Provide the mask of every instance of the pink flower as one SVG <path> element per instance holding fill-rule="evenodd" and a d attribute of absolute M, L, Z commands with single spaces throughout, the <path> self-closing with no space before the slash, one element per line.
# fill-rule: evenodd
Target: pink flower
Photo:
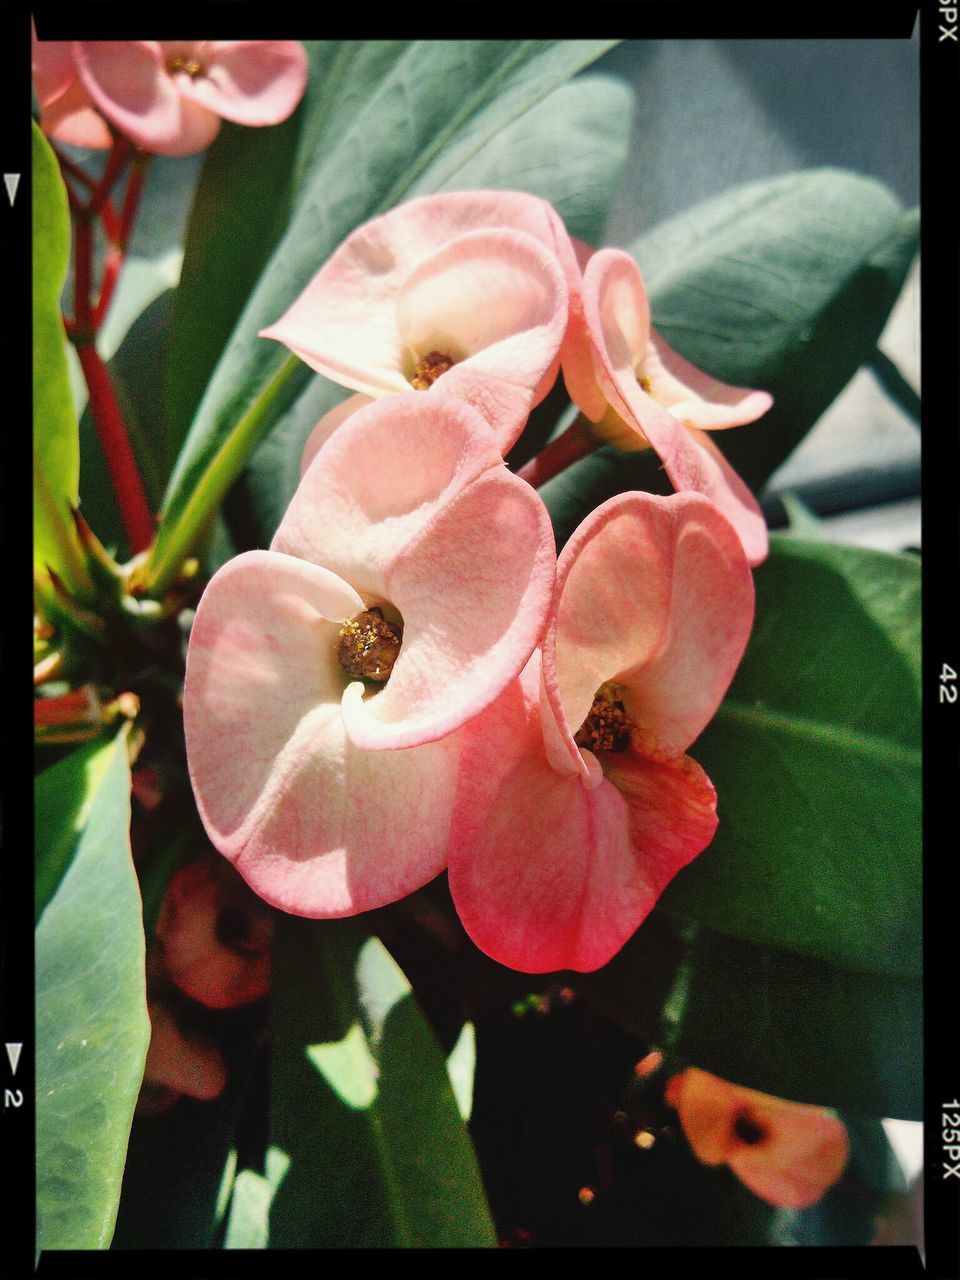
<path fill-rule="evenodd" d="M 181 1028 L 170 1009 L 160 1001 L 151 1000 L 148 1005 L 151 1024 L 151 1038 L 146 1060 L 143 1085 L 136 1111 L 149 1114 L 165 1110 L 181 1097 L 188 1096 L 200 1101 L 211 1101 L 220 1096 L 227 1083 L 227 1069 L 223 1057 L 210 1036 L 200 1032 L 191 1033 Z"/>
<path fill-rule="evenodd" d="M 463 923 L 477 945 L 499 962 L 532 973 L 567 968 L 589 971 L 606 963 L 646 917 L 669 880 L 710 842 L 717 824 L 715 791 L 703 770 L 684 753 L 714 714 L 743 653 L 753 618 L 753 582 L 737 537 L 712 503 L 695 494 L 663 498 L 630 492 L 606 502 L 581 525 L 559 557 L 556 596 L 542 646 L 542 665 L 535 657 L 519 679 L 466 731 L 449 859 L 450 888 Z"/>
<path fill-rule="evenodd" d="M 393 901 L 426 883 L 444 868 L 462 728 L 515 678 L 539 640 L 552 594 L 555 566 L 553 540 L 545 508 L 530 487 L 506 470 L 490 433 L 472 409 L 452 397 L 408 395 L 374 403 L 358 413 L 332 437 L 309 466 L 270 548 L 241 555 L 215 574 L 200 603 L 189 647 L 184 702 L 188 761 L 200 812 L 212 841 L 263 898 L 285 910 L 308 916 L 345 916 Z"/>
<path fill-rule="evenodd" d="M 713 500 L 736 528 L 751 564 L 758 564 L 766 557 L 768 546 L 766 525 L 755 498 L 705 432 L 753 422 L 769 409 L 773 401 L 768 393 L 729 386 L 710 378 L 683 359 L 651 328 L 648 297 L 639 268 L 629 255 L 617 249 L 603 249 L 588 258 L 583 275 L 582 308 L 574 313 L 563 354 L 564 376 L 569 393 L 602 440 L 624 450 L 653 446 L 677 491 L 701 492 Z"/>
<path fill-rule="evenodd" d="M 290 41 L 150 41 L 34 42 L 34 72 L 44 131 L 64 141 L 90 147 L 110 146 L 110 125 L 148 153 L 182 156 L 201 151 L 215 139 L 223 119 L 251 126 L 274 125 L 288 118 L 304 94 L 308 69 L 306 55 L 300 43 Z"/>
<path fill-rule="evenodd" d="M 261 998 L 269 989 L 273 925 L 265 907 L 223 861 L 212 854 L 178 870 L 171 878 L 161 907 L 156 930 L 163 972 L 186 995 L 211 1009 L 233 1008 Z"/>
<path fill-rule="evenodd" d="M 531 410 L 546 394 L 556 377 L 567 320 L 569 292 L 580 285 L 574 252 L 561 220 L 547 202 L 523 193 L 481 191 L 439 194 L 415 199 L 358 228 L 333 255 L 283 317 L 261 334 L 280 341 L 314 369 L 338 383 L 375 398 L 400 392 L 444 390 L 474 406 L 491 426 L 503 453 L 517 439 Z"/>
<path fill-rule="evenodd" d="M 772 1204 L 802 1210 L 816 1202 L 838 1181 L 849 1158 L 849 1144 L 845 1126 L 834 1113 L 816 1106 L 799 1104 L 738 1086 L 698 1069 L 690 1068 L 668 1081 L 665 1100 L 677 1110 L 683 1130 L 697 1158 L 706 1165 L 727 1164 L 746 1186 L 757 1195 Z"/>

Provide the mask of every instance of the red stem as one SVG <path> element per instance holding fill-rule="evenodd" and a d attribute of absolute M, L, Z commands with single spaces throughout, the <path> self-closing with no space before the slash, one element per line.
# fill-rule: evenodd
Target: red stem
<path fill-rule="evenodd" d="M 122 251 L 126 252 L 132 231 L 133 224 L 137 213 L 145 181 L 149 157 L 143 154 L 137 154 L 134 158 L 124 197 L 121 215 L 119 243 Z"/>
<path fill-rule="evenodd" d="M 122 172 L 132 152 L 132 146 L 127 139 L 116 135 L 103 174 L 92 192 L 88 206 L 90 214 L 98 213 L 109 195 L 110 191 Z"/>
<path fill-rule="evenodd" d="M 72 161 L 55 148 L 54 149 L 59 163 L 64 172 L 92 190 L 96 185 L 95 180 L 88 175 L 83 169 Z"/>
<path fill-rule="evenodd" d="M 93 241 L 93 223 L 86 211 L 82 209 L 77 211 L 74 223 L 74 243 L 75 251 L 74 274 L 74 324 L 81 333 L 91 329 L 93 320 L 91 304 Z"/>
<path fill-rule="evenodd" d="M 592 452 L 597 446 L 588 421 L 581 413 L 562 434 L 547 445 L 539 454 L 529 461 L 516 473 L 537 489 L 574 462 Z"/>
<path fill-rule="evenodd" d="M 94 345 L 92 336 L 77 341 L 76 346 L 89 392 L 91 409 L 132 554 L 137 554 L 151 544 L 155 531 L 153 518 L 146 500 L 133 452 L 129 442 L 109 374 Z"/>

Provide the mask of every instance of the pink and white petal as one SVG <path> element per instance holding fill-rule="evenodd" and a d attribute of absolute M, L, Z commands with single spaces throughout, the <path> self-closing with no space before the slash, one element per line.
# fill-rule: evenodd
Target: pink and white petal
<path fill-rule="evenodd" d="M 361 408 L 371 403 L 370 397 L 357 393 L 344 400 L 326 413 L 311 432 L 306 441 L 301 459 L 300 473 L 301 479 L 314 458 L 336 429 Z"/>
<path fill-rule="evenodd" d="M 348 689 L 342 711 L 348 734 L 357 747 L 373 750 L 412 746 L 448 735 L 481 712 L 521 671 L 540 639 L 553 593 L 555 569 L 554 541 L 547 511 L 531 486 L 499 466 L 484 472 L 438 508 L 428 524 L 392 560 L 386 572 L 387 597 L 404 619 L 403 644 L 386 687 L 366 702 Z"/>
<path fill-rule="evenodd" d="M 88 93 L 79 79 L 75 79 L 65 92 L 41 109 L 41 126 L 45 134 L 67 144 L 94 150 L 109 149 L 114 138 L 105 119 L 92 105 Z"/>
<path fill-rule="evenodd" d="M 325 737 L 342 734 L 339 705 L 347 679 L 335 657 L 339 624 L 364 608 L 355 590 L 323 568 L 279 554 L 254 550 L 231 561 L 214 576 L 201 599 L 191 633 L 184 691 L 184 717 L 189 770 L 201 816 L 214 846 L 234 861 L 271 806 L 283 803 L 285 775 L 296 767 L 298 752 L 321 749 Z"/>
<path fill-rule="evenodd" d="M 757 1146 L 742 1144 L 729 1156 L 729 1165 L 746 1186 L 768 1203 L 794 1209 L 803 1209 L 819 1201 L 839 1179 L 848 1161 L 850 1152 L 846 1127 L 837 1116 L 816 1107 L 787 1102 L 771 1099 L 766 1105 L 757 1108 L 759 1122 L 769 1124 L 772 1137 Z"/>
<path fill-rule="evenodd" d="M 208 42 L 203 52 L 205 73 L 179 86 L 183 95 L 223 118 L 242 125 L 255 126 L 274 125 L 288 118 L 300 101 L 306 88 L 308 68 L 306 53 L 298 41 L 232 41 Z"/>
<path fill-rule="evenodd" d="M 67 90 L 77 77 L 71 42 L 67 41 L 41 41 L 36 38 L 35 26 L 31 22 L 32 66 L 32 77 L 37 96 L 37 100 L 42 110 Z"/>
<path fill-rule="evenodd" d="M 73 49 L 79 75 L 95 106 L 122 133 L 144 149 L 153 151 L 174 141 L 181 130 L 180 98 L 165 68 L 160 44 L 148 41 L 94 41 L 74 43 Z"/>
<path fill-rule="evenodd" d="M 646 352 L 636 371 L 649 382 L 649 394 L 688 426 L 709 430 L 733 427 L 753 422 L 769 410 L 774 400 L 767 392 L 729 385 L 714 379 L 684 359 L 655 330 L 651 330 Z"/>
<path fill-rule="evenodd" d="M 407 751 L 366 752 L 350 744 L 339 717 L 315 737 L 303 734 L 273 804 L 262 809 L 258 823 L 250 829 L 234 864 L 253 889 L 269 903 L 290 913 L 317 918 L 345 917 L 389 904 L 425 885 L 444 869 L 456 787 L 460 734 Z"/>
<path fill-rule="evenodd" d="M 765 519 L 756 498 L 708 434 L 692 428 L 684 430 L 684 438 L 669 460 L 664 459 L 665 467 L 676 490 L 699 493 L 710 499 L 736 531 L 749 564 L 754 568 L 765 560 L 769 551 L 769 537 Z"/>
<path fill-rule="evenodd" d="M 496 961 L 524 972 L 545 972 L 567 968 L 590 972 L 607 962 L 629 938 L 654 903 L 630 844 L 625 801 L 608 781 L 587 792 L 576 778 L 561 777 L 548 765 L 543 748 L 537 704 L 538 675 L 534 659 L 522 681 L 515 681 L 482 717 L 466 728 L 449 854 L 449 887 L 464 926 L 477 946 Z"/>
<path fill-rule="evenodd" d="M 651 907 L 675 875 L 709 845 L 717 829 L 716 791 L 702 768 L 687 755 L 668 761 L 652 761 L 634 748 L 621 753 L 604 753 L 603 765 L 605 777 L 617 790 L 626 803 L 630 838 Z"/>
<path fill-rule="evenodd" d="M 579 273 L 568 235 L 555 211 L 544 200 L 519 192 L 444 192 L 409 201 L 387 214 L 363 224 L 340 246 L 286 313 L 260 335 L 280 341 L 313 368 L 341 384 L 374 397 L 408 389 L 405 354 L 397 331 L 396 300 L 411 271 L 450 241 L 472 231 L 510 228 L 528 233 L 556 255 L 570 291 L 579 290 Z"/>
<path fill-rule="evenodd" d="M 322 565 L 350 583 L 373 604 L 387 601 L 386 574 L 391 564 L 451 498 L 487 469 L 502 469 L 502 459 L 488 426 L 475 411 L 454 397 L 411 392 L 375 402 L 355 412 L 330 438 L 306 472 L 273 539 L 271 548 Z"/>
<path fill-rule="evenodd" d="M 177 157 L 193 155 L 211 145 L 220 132 L 222 122 L 220 116 L 180 94 L 179 107 L 180 125 L 175 135 L 168 140 L 144 145 L 154 153 Z"/>
<path fill-rule="evenodd" d="M 532 406 L 542 399 L 554 379 L 568 316 L 568 290 L 557 259 L 529 234 L 511 230 L 480 230 L 455 238 L 412 270 L 397 297 L 397 320 L 402 345 L 412 369 L 430 352 L 440 352 L 456 362 L 443 377 L 443 390 L 473 403 L 492 426 L 503 453 L 517 439 Z"/>

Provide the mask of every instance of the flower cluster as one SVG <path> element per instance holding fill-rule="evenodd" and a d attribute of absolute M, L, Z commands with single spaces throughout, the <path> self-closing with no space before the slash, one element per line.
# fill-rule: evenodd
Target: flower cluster
<path fill-rule="evenodd" d="M 667 881 L 709 843 L 717 825 L 715 790 L 686 751 L 712 716 L 742 656 L 754 615 L 751 565 L 766 554 L 765 530 L 755 503 L 702 430 L 752 420 L 770 405 L 768 395 L 719 385 L 687 364 L 652 332 L 641 275 L 625 255 L 576 246 L 549 204 L 518 192 L 467 192 L 419 198 L 356 230 L 264 336 L 281 341 L 314 369 L 358 393 L 319 423 L 306 448 L 302 480 L 268 550 L 242 554 L 214 575 L 198 607 L 188 657 L 184 707 L 189 764 L 200 812 L 211 839 L 263 899 L 287 911 L 314 917 L 346 916 L 395 901 L 449 868 L 451 890 L 467 931 L 493 957 L 520 970 L 596 969 L 613 955 L 647 915 Z M 504 467 L 503 458 L 562 367 L 570 395 L 603 440 L 611 428 L 655 449 L 679 492 L 671 498 L 625 493 L 592 512 L 557 559 L 548 514 L 533 486 Z"/>
<path fill-rule="evenodd" d="M 33 37 L 33 76 L 45 134 L 69 144 L 98 150 L 112 146 L 112 129 L 146 152 L 175 156 L 190 155 L 207 147 L 218 134 L 223 119 L 244 125 L 262 126 L 280 123 L 290 115 L 304 94 L 307 78 L 307 59 L 303 47 L 295 41 L 40 41 Z"/>

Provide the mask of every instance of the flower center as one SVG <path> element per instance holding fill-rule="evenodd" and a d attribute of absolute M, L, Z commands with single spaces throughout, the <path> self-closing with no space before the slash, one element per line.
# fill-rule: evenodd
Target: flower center
<path fill-rule="evenodd" d="M 428 390 L 440 376 L 450 370 L 456 362 L 449 356 L 433 349 L 417 363 L 411 382 L 412 387 L 417 390 Z"/>
<path fill-rule="evenodd" d="M 384 618 L 382 610 L 376 607 L 364 611 L 342 625 L 338 634 L 337 655 L 340 666 L 351 676 L 382 683 L 388 680 L 401 647 L 403 625 L 387 622 Z"/>
<path fill-rule="evenodd" d="M 652 383 L 649 377 L 643 374 L 637 373 L 636 380 L 643 391 L 652 396 Z"/>
<path fill-rule="evenodd" d="M 576 745 L 597 752 L 603 751 L 624 752 L 630 745 L 634 724 L 627 714 L 623 702 L 616 697 L 617 689 L 615 685 L 607 683 L 597 690 L 590 711 L 574 738 Z"/>
<path fill-rule="evenodd" d="M 756 1146 L 763 1142 L 768 1135 L 766 1129 L 753 1116 L 748 1110 L 738 1113 L 733 1123 L 733 1132 L 740 1141 L 749 1146 Z"/>
<path fill-rule="evenodd" d="M 182 56 L 173 57 L 166 66 L 170 74 L 183 73 L 194 79 L 201 77 L 205 74 L 205 66 L 196 57 Z"/>

